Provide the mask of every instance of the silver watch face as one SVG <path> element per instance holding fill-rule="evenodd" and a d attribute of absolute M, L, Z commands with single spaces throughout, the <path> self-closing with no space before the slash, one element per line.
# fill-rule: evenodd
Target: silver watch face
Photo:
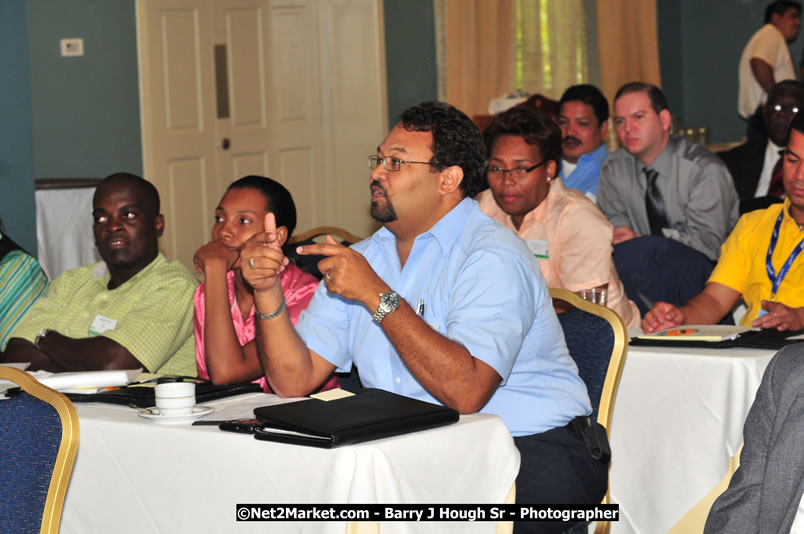
<path fill-rule="evenodd" d="M 393 291 L 389 291 L 380 295 L 380 301 L 378 311 L 384 312 L 386 314 L 396 310 L 400 304 L 400 299 L 399 294 Z"/>

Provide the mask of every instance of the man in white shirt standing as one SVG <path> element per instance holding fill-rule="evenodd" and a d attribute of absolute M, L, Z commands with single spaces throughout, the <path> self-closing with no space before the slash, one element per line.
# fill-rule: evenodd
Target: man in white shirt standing
<path fill-rule="evenodd" d="M 767 94 L 775 83 L 787 79 L 796 80 L 796 74 L 787 44 L 795 40 L 801 26 L 801 4 L 795 1 L 778 0 L 767 6 L 765 13 L 765 25 L 751 37 L 742 54 L 738 67 L 739 78 L 738 113 L 748 121 L 748 137 L 749 141 L 761 132 L 762 127 L 760 106 L 765 102 Z"/>

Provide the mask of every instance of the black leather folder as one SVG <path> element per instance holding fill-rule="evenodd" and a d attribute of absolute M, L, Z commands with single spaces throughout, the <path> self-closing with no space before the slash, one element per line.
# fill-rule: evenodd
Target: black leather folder
<path fill-rule="evenodd" d="M 767 349 L 780 349 L 787 345 L 800 343 L 803 341 L 789 338 L 804 334 L 804 330 L 790 331 L 784 331 L 780 332 L 773 329 L 766 329 L 755 331 L 746 331 L 735 338 L 721 341 L 700 341 L 676 339 L 672 340 L 644 339 L 633 338 L 629 341 L 631 346 L 653 346 L 711 348 L 733 348 L 737 347 Z"/>
<path fill-rule="evenodd" d="M 373 440 L 447 425 L 458 421 L 459 413 L 450 408 L 395 394 L 384 390 L 367 388 L 352 396 L 330 401 L 323 401 L 315 398 L 296 402 L 255 408 L 254 413 L 264 426 L 255 433 L 255 439 L 324 448 L 330 448 Z"/>

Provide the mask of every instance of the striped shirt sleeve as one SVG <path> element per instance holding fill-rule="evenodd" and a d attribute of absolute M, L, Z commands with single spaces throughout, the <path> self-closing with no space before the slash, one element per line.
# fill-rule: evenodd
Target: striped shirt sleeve
<path fill-rule="evenodd" d="M 0 350 L 4 350 L 10 333 L 37 299 L 47 291 L 48 281 L 36 260 L 29 255 L 21 251 L 12 251 L 0 261 Z"/>

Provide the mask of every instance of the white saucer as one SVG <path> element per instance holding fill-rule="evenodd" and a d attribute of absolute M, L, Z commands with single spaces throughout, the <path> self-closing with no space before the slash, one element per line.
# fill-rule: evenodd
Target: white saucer
<path fill-rule="evenodd" d="M 193 407 L 193 412 L 189 414 L 171 415 L 164 415 L 160 414 L 158 409 L 154 407 L 143 409 L 138 412 L 138 416 L 148 419 L 157 424 L 182 424 L 189 423 L 201 417 L 209 414 L 214 411 L 214 407 L 201 405 L 197 405 Z"/>

